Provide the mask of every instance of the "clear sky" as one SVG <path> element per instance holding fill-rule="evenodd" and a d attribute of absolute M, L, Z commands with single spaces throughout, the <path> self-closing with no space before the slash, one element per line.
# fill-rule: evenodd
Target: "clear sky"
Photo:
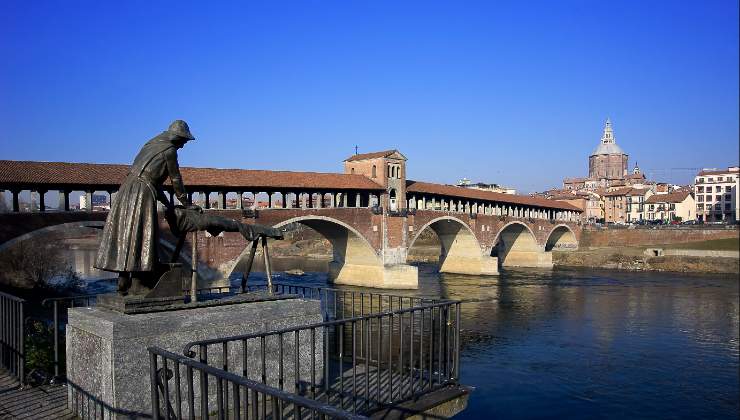
<path fill-rule="evenodd" d="M 360 152 L 397 148 L 407 156 L 409 178 L 454 184 L 461 177 L 513 186 L 525 192 L 559 186 L 563 177 L 587 175 L 587 157 L 599 141 L 605 118 L 612 117 L 617 143 L 648 173 L 664 181 L 688 182 L 694 172 L 669 168 L 727 167 L 738 163 L 738 1 L 723 1 L 396 1 L 134 2 L 4 0 L 0 10 L 0 159 L 129 163 L 142 143 L 179 117 L 189 122 L 197 140 L 180 151 L 181 165 L 341 172 L 341 162 L 359 146 Z"/>

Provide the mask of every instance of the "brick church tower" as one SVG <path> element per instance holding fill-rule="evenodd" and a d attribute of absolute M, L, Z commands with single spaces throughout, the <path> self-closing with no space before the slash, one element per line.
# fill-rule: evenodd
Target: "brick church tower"
<path fill-rule="evenodd" d="M 396 149 L 384 151 L 354 155 L 344 160 L 344 172 L 348 174 L 359 174 L 364 175 L 386 188 L 386 192 L 381 198 L 380 206 L 390 211 L 398 211 L 407 207 L 406 192 L 406 157 Z"/>
<path fill-rule="evenodd" d="M 628 155 L 616 144 L 611 121 L 607 118 L 600 143 L 589 157 L 589 178 L 611 180 L 623 179 L 628 173 Z"/>

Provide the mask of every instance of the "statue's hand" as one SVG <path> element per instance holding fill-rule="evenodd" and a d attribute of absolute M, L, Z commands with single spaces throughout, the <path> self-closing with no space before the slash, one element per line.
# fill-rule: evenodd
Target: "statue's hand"
<path fill-rule="evenodd" d="M 269 237 L 278 240 L 283 240 L 284 238 L 283 231 L 279 230 L 281 229 L 270 228 L 264 233 Z"/>
<path fill-rule="evenodd" d="M 202 214 L 203 213 L 203 209 L 200 206 L 196 205 L 190 205 L 185 208 L 188 210 L 192 210 Z"/>

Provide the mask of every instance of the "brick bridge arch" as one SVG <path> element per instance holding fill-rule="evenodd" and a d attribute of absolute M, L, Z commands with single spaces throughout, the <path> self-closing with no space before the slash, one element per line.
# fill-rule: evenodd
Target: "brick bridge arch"
<path fill-rule="evenodd" d="M 316 231 L 328 240 L 332 246 L 332 254 L 333 258 L 329 265 L 329 275 L 333 282 L 340 284 L 347 284 L 362 285 L 362 281 L 370 285 L 378 280 L 382 281 L 383 273 L 383 263 L 378 251 L 364 235 L 352 226 L 336 218 L 315 214 L 289 218 L 283 221 L 271 225 L 277 229 L 295 223 L 304 225 Z M 251 246 L 247 245 L 237 258 L 232 263 L 231 273 L 242 259 L 248 256 Z"/>
<path fill-rule="evenodd" d="M 494 262 L 490 261 L 490 257 L 481 252 L 482 247 L 475 233 L 467 223 L 455 216 L 445 215 L 430 220 L 417 230 L 409 243 L 408 249 L 410 250 L 423 231 L 430 229 L 435 232 L 439 239 L 441 248 L 439 263 L 439 272 L 479 275 L 490 275 L 497 274 L 497 269 Z"/>

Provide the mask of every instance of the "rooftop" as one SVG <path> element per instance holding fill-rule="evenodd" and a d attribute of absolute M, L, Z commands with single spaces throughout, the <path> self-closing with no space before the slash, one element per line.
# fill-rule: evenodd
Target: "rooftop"
<path fill-rule="evenodd" d="M 684 190 L 681 190 L 666 194 L 656 194 L 651 196 L 644 201 L 648 204 L 663 203 L 681 203 L 690 195 L 690 191 Z"/>
<path fill-rule="evenodd" d="M 407 195 L 413 195 L 413 193 L 419 193 L 432 194 L 453 197 L 460 197 L 511 204 L 517 204 L 564 210 L 579 211 L 583 211 L 581 209 L 568 203 L 555 200 L 526 196 L 500 193 L 484 190 L 465 188 L 455 186 L 409 180 L 407 182 Z"/>
<path fill-rule="evenodd" d="M 300 189 L 353 190 L 384 190 L 379 185 L 363 175 L 332 173 L 304 172 L 234 169 L 180 167 L 184 185 L 192 191 L 202 188 L 225 188 L 242 189 L 247 192 L 251 189 L 258 190 L 302 188 Z M 116 187 L 122 183 L 129 171 L 129 165 L 57 162 L 14 161 L 0 160 L 0 188 L 28 188 L 34 185 L 43 185 L 49 187 L 75 187 L 98 186 L 102 189 Z"/>
<path fill-rule="evenodd" d="M 379 158 L 384 157 L 388 157 L 392 155 L 397 153 L 405 159 L 401 153 L 397 149 L 393 149 L 389 150 L 360 154 L 356 154 L 346 159 L 345 158 L 345 162 L 362 160 Z"/>
<path fill-rule="evenodd" d="M 725 170 L 711 169 L 705 169 L 699 172 L 697 175 L 698 176 L 716 175 L 735 174 L 739 173 L 740 171 L 737 167 L 732 167 Z"/>

